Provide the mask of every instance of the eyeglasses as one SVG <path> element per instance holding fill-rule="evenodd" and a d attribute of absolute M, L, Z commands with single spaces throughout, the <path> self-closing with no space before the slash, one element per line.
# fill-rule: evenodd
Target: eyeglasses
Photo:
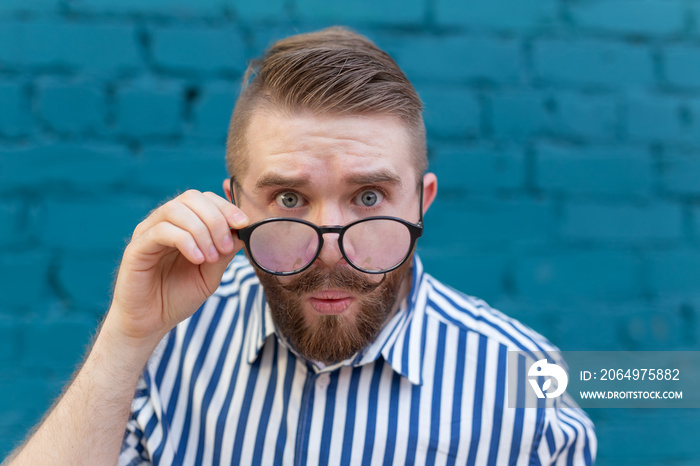
<path fill-rule="evenodd" d="M 261 221 L 237 231 L 238 238 L 244 242 L 249 258 L 259 268 L 268 273 L 281 276 L 297 274 L 309 268 L 320 254 L 324 243 L 324 234 L 337 234 L 339 250 L 349 265 L 362 272 L 370 274 L 380 274 L 389 272 L 401 266 L 410 256 L 417 240 L 422 234 L 423 227 L 422 214 L 423 185 L 421 181 L 420 188 L 419 223 L 413 224 L 397 217 L 385 216 L 366 217 L 343 226 L 318 226 L 305 220 L 294 218 L 272 218 Z M 233 178 L 231 178 L 231 193 L 233 193 Z"/>

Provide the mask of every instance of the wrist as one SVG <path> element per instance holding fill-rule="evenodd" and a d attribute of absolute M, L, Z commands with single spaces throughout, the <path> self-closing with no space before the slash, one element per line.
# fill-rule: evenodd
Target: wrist
<path fill-rule="evenodd" d="M 161 340 L 167 335 L 167 331 L 142 335 L 135 335 L 125 330 L 119 321 L 118 314 L 111 308 L 102 325 L 95 343 L 95 347 L 99 346 L 100 352 L 109 354 L 113 358 L 126 362 L 132 362 L 139 367 L 139 371 L 142 369 Z"/>

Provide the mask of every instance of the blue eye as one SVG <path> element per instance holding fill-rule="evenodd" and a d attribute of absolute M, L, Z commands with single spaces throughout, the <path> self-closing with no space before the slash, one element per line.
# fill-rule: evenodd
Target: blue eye
<path fill-rule="evenodd" d="M 305 203 L 304 198 L 296 193 L 292 192 L 283 192 L 276 196 L 276 203 L 282 207 L 289 208 L 302 207 Z"/>
<path fill-rule="evenodd" d="M 365 190 L 360 193 L 356 196 L 355 201 L 358 204 L 366 207 L 370 207 L 374 206 L 383 200 L 383 195 L 379 191 L 375 190 Z"/>

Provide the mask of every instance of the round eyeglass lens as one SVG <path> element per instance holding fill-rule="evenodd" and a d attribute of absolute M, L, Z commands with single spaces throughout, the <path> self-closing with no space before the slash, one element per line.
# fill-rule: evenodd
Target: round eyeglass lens
<path fill-rule="evenodd" d="M 411 235 L 408 227 L 398 221 L 387 219 L 371 219 L 353 225 L 346 230 L 343 239 L 343 248 L 348 259 L 352 264 L 360 269 L 371 272 L 378 272 L 390 269 L 398 265 L 409 253 L 411 245 Z"/>
<path fill-rule="evenodd" d="M 273 272 L 292 272 L 301 269 L 310 263 L 314 258 L 318 249 L 318 233 L 311 227 L 303 223 L 280 220 L 261 224 L 252 231 L 250 239 L 250 253 L 255 261 L 263 268 Z"/>

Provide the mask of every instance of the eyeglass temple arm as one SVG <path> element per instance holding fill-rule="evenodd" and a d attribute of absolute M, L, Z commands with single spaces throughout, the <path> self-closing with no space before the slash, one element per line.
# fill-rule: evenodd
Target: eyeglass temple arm
<path fill-rule="evenodd" d="M 422 179 L 421 177 L 420 186 L 420 192 L 419 213 L 419 220 L 418 225 L 422 227 L 423 227 L 423 202 L 424 188 L 424 184 Z"/>
<path fill-rule="evenodd" d="M 235 200 L 234 187 L 234 178 L 232 175 L 230 178 L 230 193 L 231 201 L 233 205 L 237 205 Z"/>

